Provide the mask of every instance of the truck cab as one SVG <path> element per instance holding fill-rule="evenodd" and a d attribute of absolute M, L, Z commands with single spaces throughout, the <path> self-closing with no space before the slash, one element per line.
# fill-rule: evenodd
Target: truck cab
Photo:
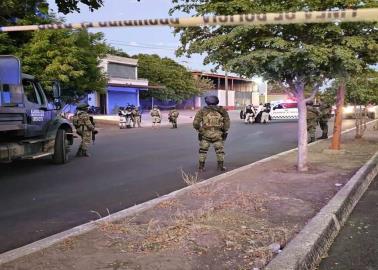
<path fill-rule="evenodd" d="M 59 102 L 60 94 L 60 88 L 58 83 L 54 82 L 52 88 L 53 88 L 55 104 L 49 103 L 41 85 L 33 76 L 22 73 L 20 60 L 13 56 L 0 56 L 0 162 L 9 162 L 18 159 L 33 159 L 51 156 L 55 163 L 65 163 L 68 158 L 68 154 L 70 147 L 73 143 L 73 128 L 71 124 L 60 116 L 59 112 L 60 106 Z"/>

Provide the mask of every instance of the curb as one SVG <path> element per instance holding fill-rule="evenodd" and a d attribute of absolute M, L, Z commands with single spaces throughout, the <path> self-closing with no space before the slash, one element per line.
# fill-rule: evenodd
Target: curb
<path fill-rule="evenodd" d="M 277 159 L 284 155 L 297 151 L 298 148 L 294 148 L 260 160 L 225 173 L 216 176 L 205 180 L 194 185 L 186 187 L 141 204 L 137 205 L 131 207 L 112 214 L 106 217 L 80 225 L 68 230 L 53 235 L 21 247 L 0 254 L 0 265 L 10 262 L 17 259 L 42 250 L 71 237 L 78 236 L 88 232 L 96 228 L 99 223 L 106 222 L 113 222 L 152 208 L 162 202 L 174 198 L 179 195 L 196 189 L 200 187 L 211 185 L 237 173 L 242 172 L 260 164 L 268 161 Z M 298 268 L 272 268 L 269 270 L 275 270 L 296 269 Z M 355 129 L 355 127 L 342 131 L 342 134 L 347 133 Z M 309 145 L 314 145 L 324 140 L 317 140 Z M 368 123 L 375 123 L 377 120 Z M 308 268 L 300 268 L 304 270 Z"/>
<path fill-rule="evenodd" d="M 325 255 L 355 206 L 367 189 L 371 183 L 378 174 L 378 151 L 364 166 L 360 168 L 340 191 L 320 211 L 300 232 L 283 250 L 283 252 L 278 255 L 269 263 L 265 270 L 312 270 L 319 264 L 323 256 Z"/>

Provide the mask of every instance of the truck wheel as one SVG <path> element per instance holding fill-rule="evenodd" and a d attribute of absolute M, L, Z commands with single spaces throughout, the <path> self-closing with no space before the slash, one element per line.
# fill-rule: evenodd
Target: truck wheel
<path fill-rule="evenodd" d="M 68 158 L 68 147 L 66 139 L 66 131 L 63 129 L 59 129 L 57 132 L 55 142 L 53 159 L 53 163 L 58 164 L 63 164 L 67 162 Z"/>

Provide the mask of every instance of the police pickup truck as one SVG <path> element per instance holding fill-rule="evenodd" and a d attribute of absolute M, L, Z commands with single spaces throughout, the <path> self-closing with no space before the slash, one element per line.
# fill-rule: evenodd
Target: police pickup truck
<path fill-rule="evenodd" d="M 13 56 L 0 56 L 0 162 L 9 162 L 19 159 L 35 159 L 45 157 L 51 157 L 53 162 L 57 164 L 61 164 L 66 162 L 68 158 L 68 154 L 74 138 L 72 125 L 66 120 L 59 116 L 59 111 L 61 105 L 59 100 L 60 96 L 60 88 L 59 83 L 53 82 L 54 105 L 49 104 L 45 94 L 41 86 L 33 76 L 21 73 L 21 64 L 19 59 Z"/>

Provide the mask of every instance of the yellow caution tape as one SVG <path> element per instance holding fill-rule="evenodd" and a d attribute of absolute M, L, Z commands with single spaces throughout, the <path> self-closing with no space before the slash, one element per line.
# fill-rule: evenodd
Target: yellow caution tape
<path fill-rule="evenodd" d="M 29 31 L 51 29 L 70 29 L 93 28 L 118 27 L 132 27 L 155 26 L 188 27 L 211 25 L 235 26 L 236 25 L 258 25 L 281 24 L 321 23 L 334 22 L 369 22 L 378 21 L 378 8 L 368 8 L 364 9 L 352 9 L 333 11 L 315 11 L 293 12 L 269 13 L 244 14 L 240 15 L 216 16 L 207 16 L 179 18 L 147 19 L 131 20 L 104 21 L 100 22 L 91 22 L 60 24 L 34 25 L 0 27 L 0 32 Z"/>

